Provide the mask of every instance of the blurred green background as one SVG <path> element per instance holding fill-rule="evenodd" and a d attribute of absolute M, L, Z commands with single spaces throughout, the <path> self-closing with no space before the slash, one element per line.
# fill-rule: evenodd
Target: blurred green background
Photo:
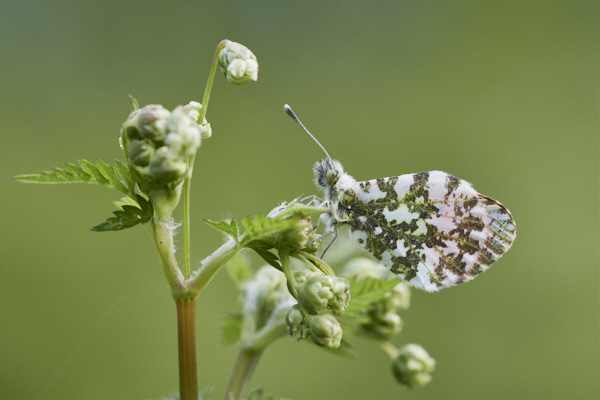
<path fill-rule="evenodd" d="M 2 214 L 0 300 L 0 399 L 157 399 L 177 389 L 175 312 L 147 226 L 115 233 L 95 233 L 88 230 L 108 217 L 119 194 L 94 186 L 35 186 L 9 182 L 11 176 L 42 171 L 81 158 L 111 160 L 122 157 L 117 141 L 120 126 L 129 113 L 128 94 L 136 95 L 141 104 L 160 103 L 169 108 L 201 98 L 214 47 L 224 37 L 245 44 L 255 52 L 261 65 L 258 84 L 235 87 L 217 76 L 208 114 L 214 136 L 204 142 L 197 159 L 193 185 L 193 258 L 199 260 L 221 244 L 222 236 L 201 222 L 203 218 L 217 219 L 266 213 L 280 201 L 315 193 L 311 167 L 323 154 L 281 110 L 288 102 L 333 156 L 341 160 L 347 171 L 358 180 L 440 169 L 470 181 L 478 190 L 505 203 L 517 220 L 518 236 L 512 250 L 474 282 L 435 294 L 415 293 L 397 344 L 420 342 L 438 362 L 431 385 L 410 391 L 394 382 L 387 357 L 369 343 L 353 339 L 359 358 L 348 361 L 287 338 L 277 342 L 264 356 L 249 386 L 266 388 L 268 393 L 297 399 L 582 399 L 599 398 L 599 345 L 599 13 L 597 1 L 304 1 L 300 2 L 230 1 L 5 1 L 0 2 L 1 171 Z M 220 312 L 237 309 L 238 292 L 223 271 L 198 299 L 198 347 L 200 387 L 213 383 L 220 398 L 237 350 L 222 344 L 216 329 Z"/>

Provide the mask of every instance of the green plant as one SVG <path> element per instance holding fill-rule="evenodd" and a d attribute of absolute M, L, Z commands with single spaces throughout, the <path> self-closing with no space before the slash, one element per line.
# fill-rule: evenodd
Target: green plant
<path fill-rule="evenodd" d="M 177 309 L 179 365 L 179 398 L 187 400 L 209 397 L 211 390 L 199 394 L 196 368 L 195 309 L 197 296 L 224 265 L 242 293 L 241 309 L 224 317 L 221 330 L 226 342 L 240 342 L 240 351 L 225 392 L 225 399 L 267 399 L 261 389 L 248 393 L 246 387 L 261 355 L 276 340 L 285 336 L 307 341 L 338 355 L 353 355 L 346 335 L 362 336 L 376 343 L 391 358 L 393 375 L 399 383 L 409 387 L 422 386 L 430 381 L 435 362 L 420 345 L 408 344 L 398 350 L 390 340 L 401 332 L 403 321 L 400 315 L 410 304 L 409 284 L 374 260 L 358 256 L 355 245 L 349 243 L 328 254 L 328 264 L 316 255 L 326 235 L 319 233 L 315 221 L 321 218 L 332 223 L 348 223 L 345 209 L 333 212 L 328 202 L 298 198 L 275 207 L 266 215 L 259 214 L 241 220 L 215 221 L 205 220 L 207 224 L 224 234 L 227 240 L 193 270 L 190 254 L 190 186 L 195 158 L 202 142 L 212 136 L 212 128 L 205 118 L 216 69 L 220 67 L 229 83 L 238 84 L 257 81 L 258 63 L 253 53 L 238 43 L 225 40 L 217 45 L 202 103 L 193 101 L 169 111 L 160 105 L 141 106 L 130 96 L 132 111 L 121 128 L 120 144 L 126 161 L 110 165 L 100 160 L 94 163 L 84 160 L 39 174 L 16 176 L 14 180 L 27 183 L 61 184 L 66 183 L 87 183 L 105 186 L 121 192 L 124 196 L 116 205 L 115 215 L 91 229 L 99 232 L 125 229 L 150 222 L 161 263 Z M 317 163 L 319 185 L 333 194 L 339 179 L 348 179 L 338 162 L 328 159 Z M 183 262 L 181 266 L 175 256 L 174 237 L 180 225 L 183 238 Z M 253 269 L 242 250 L 251 250 L 263 259 L 266 265 Z M 500 215 L 511 215 L 496 202 L 479 195 L 488 207 Z M 336 201 L 336 207 L 356 198 L 358 194 L 346 189 Z M 181 201 L 183 209 L 181 225 L 173 219 L 172 214 Z M 514 221 L 508 247 L 514 238 Z M 463 183 L 452 180 L 452 189 Z M 417 221 L 412 232 L 418 231 Z M 375 227 L 373 235 L 381 233 Z M 372 205 L 374 210 L 383 204 Z"/>

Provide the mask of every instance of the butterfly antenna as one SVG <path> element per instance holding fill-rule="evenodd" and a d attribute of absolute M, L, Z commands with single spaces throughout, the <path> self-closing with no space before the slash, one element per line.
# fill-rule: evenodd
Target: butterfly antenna
<path fill-rule="evenodd" d="M 317 144 L 324 152 L 329 160 L 331 160 L 331 158 L 327 151 L 325 149 L 321 144 L 310 132 L 303 124 L 289 105 L 285 104 L 284 109 L 289 116 L 295 121 L 299 124 L 299 125 Z"/>

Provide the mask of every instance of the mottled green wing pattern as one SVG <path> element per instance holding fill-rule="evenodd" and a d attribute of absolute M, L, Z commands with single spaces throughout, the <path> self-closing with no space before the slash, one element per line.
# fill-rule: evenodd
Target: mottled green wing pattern
<path fill-rule="evenodd" d="M 348 180 L 342 180 L 335 186 L 340 212 L 330 215 L 334 223 L 349 226 L 352 235 L 363 247 L 392 271 L 411 283 L 415 287 L 430 291 L 434 291 L 470 280 L 486 269 L 509 249 L 515 237 L 516 227 L 510 212 L 500 203 L 475 191 L 469 183 L 441 171 L 423 172 L 361 182 L 357 182 L 347 175 Z"/>

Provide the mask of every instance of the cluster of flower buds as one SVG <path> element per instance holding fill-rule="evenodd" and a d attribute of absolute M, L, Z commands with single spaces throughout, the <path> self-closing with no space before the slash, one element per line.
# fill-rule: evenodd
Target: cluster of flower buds
<path fill-rule="evenodd" d="M 204 121 L 200 124 L 197 120 L 202 106 L 196 102 L 191 102 L 187 105 L 175 108 L 172 112 L 159 105 L 149 105 L 132 112 L 122 127 L 122 143 L 128 159 L 130 168 L 138 180 L 141 188 L 145 191 L 154 190 L 162 185 L 171 190 L 181 182 L 188 172 L 190 158 L 195 154 L 203 138 L 211 137 L 210 125 Z"/>
<path fill-rule="evenodd" d="M 302 270 L 297 275 L 297 280 L 299 284 L 299 300 L 306 311 L 311 314 L 315 315 L 329 310 L 338 315 L 347 309 L 350 298 L 350 289 L 349 282 L 344 278 L 333 276 L 326 276 L 321 273 Z"/>
<path fill-rule="evenodd" d="M 299 303 L 288 312 L 286 319 L 288 333 L 296 340 L 304 339 L 310 336 L 316 344 L 330 348 L 336 348 L 340 346 L 342 337 L 342 329 L 340 324 L 332 313 L 339 314 L 348 308 L 350 297 L 350 288 L 347 280 L 339 277 L 325 275 L 321 273 L 304 269 L 295 272 L 295 279 L 298 286 L 297 290 Z"/>
<path fill-rule="evenodd" d="M 406 282 L 402 281 L 378 301 L 372 304 L 370 309 L 367 314 L 368 318 L 368 322 L 362 324 L 362 328 L 376 333 L 385 338 L 390 338 L 396 335 L 401 331 L 403 324 L 400 313 L 409 308 L 410 302 L 410 287 Z M 383 278 L 388 278 L 394 276 L 391 272 L 375 261 L 367 258 L 359 257 L 353 259 L 345 266 L 344 270 L 346 274 L 362 277 Z"/>
<path fill-rule="evenodd" d="M 340 323 L 333 315 L 328 313 L 316 315 L 307 314 L 298 303 L 288 311 L 286 318 L 287 332 L 296 340 L 306 339 L 310 336 L 314 343 L 320 346 L 331 348 L 338 348 L 341 344 L 343 333 Z"/>
<path fill-rule="evenodd" d="M 228 41 L 219 55 L 219 65 L 227 80 L 231 83 L 238 84 L 247 83 L 258 80 L 258 63 L 255 55 L 248 48 L 241 44 L 234 42 Z"/>

